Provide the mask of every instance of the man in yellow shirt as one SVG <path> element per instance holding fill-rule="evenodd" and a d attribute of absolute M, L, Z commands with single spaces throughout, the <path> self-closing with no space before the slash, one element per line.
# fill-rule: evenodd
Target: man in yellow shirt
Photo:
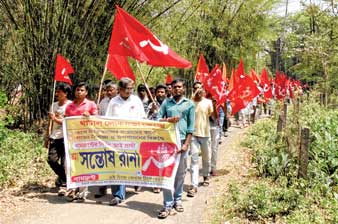
<path fill-rule="evenodd" d="M 191 187 L 188 192 L 187 197 L 194 197 L 197 192 L 198 183 L 199 175 L 199 167 L 198 163 L 199 155 L 199 149 L 201 149 L 202 157 L 202 165 L 203 185 L 208 185 L 209 177 L 211 166 L 211 160 L 210 137 L 210 128 L 209 117 L 214 113 L 212 101 L 205 98 L 205 91 L 200 81 L 193 84 L 193 96 L 192 98 L 195 105 L 195 126 L 190 146 L 191 154 L 191 165 L 190 169 L 191 175 Z"/>

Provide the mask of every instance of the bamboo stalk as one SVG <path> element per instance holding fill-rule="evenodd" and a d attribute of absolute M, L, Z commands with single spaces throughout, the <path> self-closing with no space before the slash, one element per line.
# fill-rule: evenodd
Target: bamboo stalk
<path fill-rule="evenodd" d="M 104 70 L 101 80 L 99 90 L 97 102 L 97 106 L 98 104 L 99 106 L 100 100 L 102 89 L 103 83 L 105 76 L 105 75 L 107 71 L 107 66 L 109 58 L 109 52 L 106 59 L 106 61 Z"/>
<path fill-rule="evenodd" d="M 153 103 L 154 102 L 155 102 L 154 98 L 153 98 L 151 93 L 149 89 L 144 76 L 140 68 L 140 65 L 138 61 L 136 61 L 137 66 L 140 73 L 143 81 L 146 88 L 147 92 L 149 95 Z"/>

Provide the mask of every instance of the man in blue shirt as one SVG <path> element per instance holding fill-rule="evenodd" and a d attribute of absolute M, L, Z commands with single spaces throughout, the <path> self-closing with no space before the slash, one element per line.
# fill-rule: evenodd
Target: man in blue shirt
<path fill-rule="evenodd" d="M 185 97 L 184 96 L 186 88 L 184 79 L 177 79 L 172 82 L 173 96 L 172 98 L 167 98 L 162 104 L 160 110 L 158 114 L 158 119 L 161 121 L 165 121 L 173 123 L 177 123 L 179 131 L 181 143 L 181 147 L 179 151 L 180 160 L 175 178 L 174 187 L 174 191 L 163 189 L 164 203 L 164 208 L 158 213 L 158 218 L 163 219 L 170 215 L 174 215 L 176 213 L 175 210 L 178 212 L 183 212 L 182 199 L 183 187 L 187 166 L 188 147 L 191 141 L 193 130 L 194 132 L 195 112 L 195 108 L 193 102 Z"/>

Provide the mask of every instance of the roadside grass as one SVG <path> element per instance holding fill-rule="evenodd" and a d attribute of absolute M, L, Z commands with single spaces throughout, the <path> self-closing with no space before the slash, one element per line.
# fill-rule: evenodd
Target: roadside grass
<path fill-rule="evenodd" d="M 212 219 L 212 223 L 310 223 L 338 223 L 338 143 L 338 111 L 323 108 L 314 102 L 305 102 L 298 115 L 291 108 L 288 115 L 287 128 L 281 134 L 281 138 L 277 138 L 276 129 L 276 119 L 260 120 L 250 128 L 241 144 L 253 153 L 252 164 L 255 170 L 253 175 L 244 177 L 237 181 L 228 184 L 226 193 L 217 200 L 217 211 Z M 309 155 L 308 176 L 304 179 L 297 177 L 298 165 L 298 149 L 297 142 L 299 126 L 305 126 L 310 128 L 311 136 Z"/>
<path fill-rule="evenodd" d="M 51 171 L 46 161 L 47 149 L 43 148 L 42 138 L 33 133 L 26 133 L 16 130 L 7 129 L 4 122 L 0 120 L 0 188 L 5 189 L 11 187 L 20 187 L 29 184 L 40 183 L 47 178 L 51 176 Z"/>

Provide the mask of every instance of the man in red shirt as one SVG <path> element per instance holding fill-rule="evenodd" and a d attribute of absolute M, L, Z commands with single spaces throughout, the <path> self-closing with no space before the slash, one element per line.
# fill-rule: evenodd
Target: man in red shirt
<path fill-rule="evenodd" d="M 75 98 L 72 102 L 68 104 L 65 110 L 65 117 L 78 116 L 83 116 L 88 117 L 91 115 L 97 115 L 98 113 L 97 105 L 94 102 L 87 99 L 88 91 L 88 86 L 85 82 L 81 82 L 75 86 Z M 85 201 L 86 196 L 88 191 L 87 192 L 87 187 L 80 187 L 82 188 L 70 189 L 67 193 L 67 201 L 72 201 L 76 200 L 77 202 L 81 202 Z"/>

